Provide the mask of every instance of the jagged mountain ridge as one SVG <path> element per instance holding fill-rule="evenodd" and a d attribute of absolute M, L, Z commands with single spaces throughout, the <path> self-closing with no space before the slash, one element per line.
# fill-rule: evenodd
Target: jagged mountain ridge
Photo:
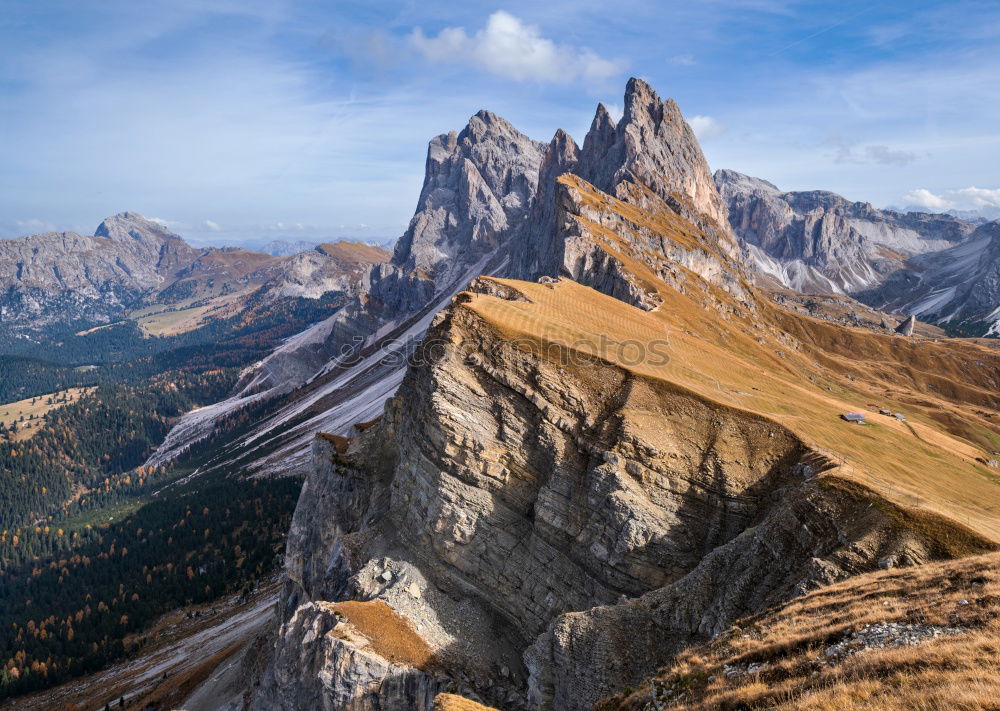
<path fill-rule="evenodd" d="M 70 232 L 36 234 L 12 240 L 0 240 L 0 321 L 13 327 L 34 329 L 65 322 L 107 323 L 123 317 L 127 310 L 155 303 L 172 304 L 260 290 L 266 300 L 300 296 L 316 298 L 330 291 L 355 292 L 370 264 L 387 260 L 386 252 L 362 245 L 310 249 L 282 259 L 240 248 L 195 248 L 164 226 L 130 211 L 104 219 L 91 238 Z M 347 259 L 342 256 L 353 249 L 361 258 Z"/>
<path fill-rule="evenodd" d="M 487 111 L 477 112 L 462 131 L 437 136 L 429 142 L 424 183 L 409 229 L 397 243 L 391 262 L 371 268 L 361 293 L 339 313 L 287 342 L 242 378 L 237 395 L 213 408 L 205 408 L 182 419 L 149 464 L 162 465 L 214 431 L 216 421 L 236 411 L 280 397 L 280 401 L 244 440 L 232 444 L 218 462 L 244 461 L 247 472 L 285 474 L 306 472 L 311 438 L 318 429 L 339 434 L 351 433 L 354 423 L 375 416 L 402 380 L 406 356 L 419 342 L 435 314 L 474 277 L 483 274 L 532 278 L 542 274 L 568 276 L 652 309 L 656 295 L 605 250 L 594 250 L 589 239 L 554 238 L 567 211 L 582 210 L 583 195 L 569 182 L 556 181 L 563 173 L 597 175 L 607 189 L 633 201 L 637 207 L 664 195 L 676 211 L 696 220 L 715 246 L 707 249 L 671 249 L 671 257 L 688 268 L 697 268 L 723 287 L 740 289 L 735 261 L 722 268 L 715 251 L 734 254 L 737 248 L 702 152 L 674 101 L 662 102 L 645 82 L 632 79 L 626 88 L 625 114 L 616 126 L 600 105 L 582 149 L 561 129 L 547 146 L 522 135 L 505 120 Z M 256 459 L 246 453 L 262 447 L 272 451 Z M 634 182 L 636 174 L 646 176 L 649 185 Z M 640 148 L 645 145 L 659 146 L 652 153 Z"/>
<path fill-rule="evenodd" d="M 455 689 L 505 708 L 581 709 L 648 676 L 680 649 L 724 629 L 735 617 L 762 609 L 816 586 L 872 569 L 889 556 L 907 565 L 994 547 L 1000 532 L 985 505 L 998 494 L 976 458 L 997 432 L 999 356 L 981 345 L 906 339 L 825 323 L 778 309 L 752 286 L 727 224 L 694 206 L 698 192 L 682 179 L 700 170 L 658 173 L 650 186 L 612 164 L 594 175 L 618 175 L 603 192 L 572 170 L 589 150 L 558 133 L 541 164 L 533 214 L 548 222 L 508 226 L 510 243 L 534 247 L 534 255 L 509 262 L 526 280 L 479 278 L 430 324 L 428 353 L 411 364 L 380 420 L 347 437 L 321 438 L 289 535 L 286 588 L 272 663 L 250 706 L 256 709 L 345 708 L 428 709 L 436 692 Z M 435 655 L 436 664 L 388 657 L 381 639 L 333 602 L 354 599 L 373 616 L 383 603 L 405 620 Z M 887 394 L 908 412 L 910 424 L 888 420 L 873 429 L 845 430 L 836 414 Z M 637 106 L 629 120 L 656 122 L 671 111 L 647 86 L 633 79 L 625 96 Z M 645 132 L 654 145 L 633 144 L 638 154 L 662 155 L 681 132 Z M 635 358 L 633 348 L 664 345 L 667 359 Z M 612 134 L 599 108 L 593 147 Z M 670 154 L 693 156 L 689 146 L 673 145 Z"/>
<path fill-rule="evenodd" d="M 396 243 L 392 259 L 369 269 L 355 298 L 336 314 L 286 342 L 263 361 L 245 372 L 232 398 L 183 417 L 149 463 L 166 463 L 215 431 L 216 423 L 234 412 L 269 401 L 276 403 L 251 432 L 219 455 L 220 464 L 242 461 L 248 473 L 304 474 L 308 467 L 311 441 L 316 431 L 349 432 L 355 423 L 376 416 L 401 382 L 406 357 L 423 336 L 435 314 L 475 276 L 504 269 L 509 259 L 508 246 L 498 238 L 522 224 L 533 201 L 544 146 L 516 131 L 507 121 L 487 111 L 479 111 L 462 131 L 439 135 L 429 142 L 422 191 L 406 233 Z M 265 457 L 251 455 L 262 446 L 271 450 Z"/>
<path fill-rule="evenodd" d="M 718 170 L 713 178 L 728 207 L 730 221 L 746 252 L 750 263 L 759 273 L 785 287 L 808 293 L 846 293 L 875 308 L 920 316 L 937 324 L 971 324 L 975 335 L 991 334 L 1000 329 L 1000 294 L 995 279 L 997 249 L 992 236 L 996 229 L 979 221 L 967 220 L 948 214 L 878 210 L 867 203 L 853 202 L 827 191 L 784 192 L 767 181 L 728 170 Z"/>

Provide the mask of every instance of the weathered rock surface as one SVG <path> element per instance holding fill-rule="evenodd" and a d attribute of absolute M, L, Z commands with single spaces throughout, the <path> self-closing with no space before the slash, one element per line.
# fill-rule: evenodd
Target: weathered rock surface
<path fill-rule="evenodd" d="M 644 308 L 655 308 L 655 303 L 644 297 L 633 275 L 619 263 L 609 251 L 592 249 L 598 232 L 610 233 L 636 247 L 635 254 L 659 254 L 711 280 L 724 269 L 719 257 L 730 258 L 737 254 L 736 240 L 729 228 L 726 212 L 696 138 L 673 100 L 661 100 L 649 85 L 635 78 L 626 85 L 624 117 L 616 126 L 604 106 L 599 105 L 581 150 L 566 133 L 559 131 L 550 144 L 539 175 L 538 197 L 527 227 L 513 238 L 511 277 L 532 280 L 542 275 L 565 276 Z M 695 246 L 651 244 L 650 213 L 666 220 L 685 221 L 692 233 L 701 232 Z M 601 203 L 609 196 L 638 208 L 626 218 L 620 211 L 603 210 Z M 583 181 L 572 180 L 567 174 L 579 176 Z M 724 281 L 734 284 L 735 273 Z"/>
<path fill-rule="evenodd" d="M 429 141 L 424 182 L 416 211 L 404 236 L 397 242 L 391 262 L 373 268 L 366 276 L 361 297 L 301 339 L 294 340 L 270 356 L 243 382 L 248 391 L 268 387 L 294 388 L 324 368 L 329 368 L 391 334 L 391 338 L 412 341 L 422 336 L 422 330 L 413 331 L 409 325 L 436 311 L 474 276 L 496 270 L 507 257 L 499 236 L 524 222 L 533 199 L 545 147 L 516 131 L 507 121 L 487 111 L 479 111 L 462 131 L 440 135 Z"/>
<path fill-rule="evenodd" d="M 915 314 L 924 320 L 936 323 L 946 328 L 955 327 L 963 335 L 1000 335 L 1000 220 L 980 225 L 963 243 L 943 251 L 915 256 L 877 288 L 855 295 L 860 299 L 882 309 Z"/>
<path fill-rule="evenodd" d="M 326 603 L 312 603 L 299 607 L 280 630 L 273 663 L 269 669 L 270 682 L 282 688 L 285 692 L 262 705 L 250 707 L 294 711 L 302 709 L 329 711 L 380 711 L 384 709 L 411 709 L 415 711 L 429 711 L 443 682 L 412 664 L 390 660 L 335 607 Z"/>
<path fill-rule="evenodd" d="M 720 225 L 726 225 L 727 209 L 713 183 L 712 176 L 693 131 L 683 118 L 679 108 L 672 99 L 662 100 L 646 82 L 632 77 L 626 87 L 624 115 L 616 126 L 604 107 L 600 106 L 584 143 L 576 172 L 600 191 L 613 195 L 623 181 L 638 182 L 652 190 L 662 199 L 669 201 L 671 197 L 683 196 L 696 213 L 706 216 Z"/>
<path fill-rule="evenodd" d="M 102 222 L 92 238 L 69 232 L 39 234 L 12 240 L 0 240 L 0 321 L 15 326 L 41 326 L 67 320 L 96 321 L 108 320 L 139 301 L 146 293 L 163 284 L 166 279 L 193 261 L 196 252 L 170 231 L 133 213 L 123 213 Z"/>
<path fill-rule="evenodd" d="M 720 198 L 696 142 L 675 106 L 633 79 L 626 95 L 626 114 L 617 127 L 600 107 L 582 149 L 561 131 L 546 148 L 525 139 L 491 114 L 479 113 L 464 132 L 432 140 L 421 206 L 391 263 L 371 269 L 363 298 L 295 341 L 248 377 L 247 393 L 280 381 L 305 383 L 296 416 L 310 403 L 332 403 L 305 423 L 336 422 L 338 435 L 313 440 L 313 461 L 290 529 L 275 659 L 252 700 L 256 710 L 312 708 L 333 695 L 343 704 L 377 702 L 381 709 L 429 708 L 431 687 L 504 709 L 581 710 L 647 676 L 684 646 L 711 637 L 740 617 L 893 559 L 908 566 L 948 554 L 934 535 L 952 524 L 918 527 L 872 491 L 828 472 L 842 466 L 823 456 L 777 412 L 795 411 L 794 388 L 828 374 L 826 364 L 860 334 L 772 309 L 750 284 Z M 376 649 L 381 660 L 368 664 L 336 634 L 328 601 L 385 606 L 425 643 L 436 664 L 421 677 Z M 610 334 L 586 320 L 615 319 L 615 347 L 663 335 L 692 342 L 683 362 L 664 371 L 595 354 L 582 345 L 561 345 L 558 335 Z M 768 405 L 753 410 L 752 400 L 770 369 L 783 373 Z M 738 392 L 706 360 L 713 352 L 743 371 Z M 408 363 L 386 364 L 382 347 L 387 338 L 404 342 Z M 353 429 L 350 414 L 385 400 L 382 417 Z M 494 269 L 533 283 L 483 277 L 462 290 L 473 275 Z M 917 342 L 885 336 L 871 347 L 912 348 Z M 355 361 L 336 351 L 350 337 L 356 339 Z M 809 397 L 829 407 L 829 386 Z"/>

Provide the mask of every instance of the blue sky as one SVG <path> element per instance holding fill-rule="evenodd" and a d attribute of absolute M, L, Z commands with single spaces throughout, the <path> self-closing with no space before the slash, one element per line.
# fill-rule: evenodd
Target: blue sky
<path fill-rule="evenodd" d="M 827 189 L 880 206 L 913 204 L 936 210 L 1000 207 L 1000 2 L 808 2 L 769 0 L 508 2 L 176 0 L 165 2 L 6 0 L 0 20 L 0 236 L 9 237 L 52 228 L 91 232 L 103 216 L 127 209 L 160 219 L 193 241 L 214 242 L 279 238 L 394 237 L 402 232 L 416 204 L 428 138 L 462 126 L 478 108 L 492 109 L 534 138 L 547 141 L 560 126 L 581 142 L 598 100 L 620 112 L 624 83 L 630 75 L 644 77 L 664 96 L 674 96 L 700 136 L 710 164 L 767 178 L 784 189 Z"/>

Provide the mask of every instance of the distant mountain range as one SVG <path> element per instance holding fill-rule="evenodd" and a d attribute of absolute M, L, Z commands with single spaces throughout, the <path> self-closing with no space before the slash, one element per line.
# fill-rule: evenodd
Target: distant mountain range
<path fill-rule="evenodd" d="M 844 293 L 878 309 L 907 314 L 947 327 L 965 335 L 1000 335 L 1000 221 L 968 220 L 950 214 L 880 210 L 867 203 L 853 202 L 826 191 L 785 192 L 763 179 L 750 177 L 730 170 L 718 170 L 714 177 L 720 193 L 727 202 L 730 221 L 752 266 L 767 279 L 785 287 L 807 293 Z"/>
<path fill-rule="evenodd" d="M 157 304 L 188 308 L 192 305 L 222 307 L 228 315 L 233 304 L 252 294 L 265 300 L 295 297 L 316 298 L 330 291 L 352 292 L 358 288 L 368 265 L 388 260 L 388 251 L 342 240 L 334 245 L 307 245 L 297 251 L 289 244 L 281 256 L 234 247 L 218 248 L 194 248 L 164 226 L 129 211 L 104 219 L 91 237 L 69 232 L 36 234 L 13 240 L 0 240 L 0 323 L 15 328 L 38 328 L 59 323 L 103 324 L 120 318 L 128 311 Z"/>

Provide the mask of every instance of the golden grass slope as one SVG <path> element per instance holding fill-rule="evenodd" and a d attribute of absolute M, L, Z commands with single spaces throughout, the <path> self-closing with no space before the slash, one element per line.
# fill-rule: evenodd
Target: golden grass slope
<path fill-rule="evenodd" d="M 457 695 L 449 694 L 440 694 L 435 698 L 434 711 L 497 711 L 495 708 L 488 707 Z"/>
<path fill-rule="evenodd" d="M 388 262 L 392 256 L 391 251 L 375 246 L 344 240 L 340 240 L 335 243 L 327 243 L 321 244 L 316 248 L 321 252 L 333 258 L 343 267 L 368 265 Z"/>
<path fill-rule="evenodd" d="M 320 603 L 333 612 L 340 619 L 344 620 L 368 642 L 375 653 L 392 663 L 412 666 L 425 671 L 432 669 L 434 662 L 433 652 L 424 640 L 417 634 L 406 620 L 400 616 L 382 600 L 362 601 L 344 601 L 336 603 Z"/>
<path fill-rule="evenodd" d="M 588 235 L 660 296 L 661 305 L 647 312 L 566 279 L 551 284 L 492 279 L 521 298 L 511 299 L 475 293 L 458 300 L 506 336 L 527 343 L 556 344 L 568 350 L 597 357 L 645 378 L 682 388 L 707 401 L 761 415 L 785 427 L 836 466 L 823 475 L 853 481 L 896 506 L 924 514 L 914 520 L 947 520 L 994 543 L 1000 543 L 1000 471 L 987 465 L 989 451 L 1000 450 L 1000 352 L 975 342 L 890 336 L 822 321 L 781 309 L 744 281 L 737 265 L 732 269 L 747 299 L 729 294 L 691 271 L 635 247 L 640 241 L 599 226 L 601 212 L 610 212 L 680 248 L 697 249 L 725 261 L 695 227 L 649 205 L 640 210 L 597 191 L 576 178 L 570 187 L 584 192 L 594 214 L 576 218 Z M 866 415 L 868 425 L 847 424 L 838 416 L 851 411 Z M 659 275 L 663 268 L 679 273 L 683 287 L 669 286 Z M 880 407 L 905 414 L 906 422 L 878 414 Z M 654 358 L 653 348 L 664 350 L 670 359 Z M 636 413 L 634 421 L 650 420 L 651 413 Z"/>
<path fill-rule="evenodd" d="M 667 708 L 688 711 L 767 709 L 829 711 L 902 711 L 938 709 L 997 709 L 1000 700 L 1000 554 L 986 555 L 861 576 L 818 590 L 774 610 L 741 621 L 707 645 L 685 651 L 635 692 L 601 702 L 599 711 L 632 711 Z M 959 630 L 908 646 L 856 646 L 853 654 L 837 658 L 826 653 L 832 645 L 878 623 Z"/>

